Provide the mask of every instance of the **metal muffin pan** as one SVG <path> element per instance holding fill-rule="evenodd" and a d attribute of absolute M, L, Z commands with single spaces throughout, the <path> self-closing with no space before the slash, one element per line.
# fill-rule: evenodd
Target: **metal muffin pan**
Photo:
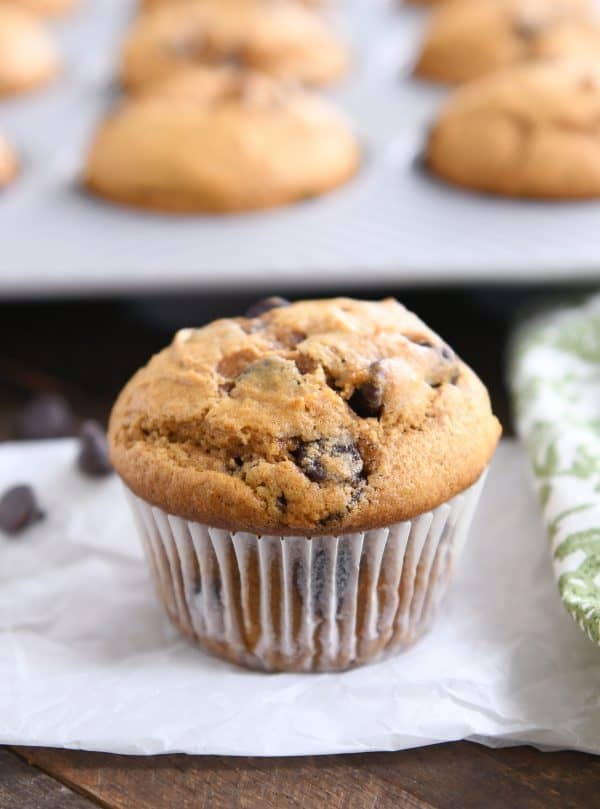
<path fill-rule="evenodd" d="M 320 198 L 268 212 L 226 216 L 178 216 L 153 214 L 111 205 L 86 194 L 78 180 L 89 140 L 97 123 L 116 102 L 115 69 L 120 43 L 135 9 L 135 0 L 82 0 L 78 11 L 53 26 L 67 62 L 61 79 L 44 91 L 0 103 L 0 129 L 6 132 L 21 154 L 22 172 L 16 183 L 0 194 L 0 297 L 92 294 L 163 290 L 261 288 L 280 291 L 299 284 L 315 288 L 382 284 L 415 285 L 450 283 L 590 281 L 600 277 L 600 202 L 544 203 L 504 200 L 450 188 L 426 174 L 419 161 L 428 127 L 446 91 L 411 78 L 411 67 L 419 43 L 426 12 L 383 0 L 339 0 L 331 15 L 354 49 L 354 65 L 347 78 L 330 92 L 349 115 L 364 146 L 364 164 L 356 179 L 340 190 Z"/>

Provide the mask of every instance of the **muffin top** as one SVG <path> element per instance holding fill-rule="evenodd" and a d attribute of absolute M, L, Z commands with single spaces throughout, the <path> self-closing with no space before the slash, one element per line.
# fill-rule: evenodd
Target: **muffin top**
<path fill-rule="evenodd" d="M 197 64 L 213 64 L 233 63 L 280 78 L 295 80 L 306 84 L 321 85 L 338 79 L 346 70 L 348 59 L 347 51 L 316 13 L 291 0 L 202 0 L 202 2 L 177 2 L 143 13 L 134 23 L 124 45 L 121 69 L 121 81 L 132 92 L 166 77 L 182 67 Z"/>
<path fill-rule="evenodd" d="M 598 122 L 600 118 L 600 61 L 562 60 L 529 64 L 499 72 L 459 89 L 451 96 L 430 133 L 426 158 L 429 167 L 448 182 L 489 192 L 513 196 L 565 199 L 600 197 L 600 142 L 598 138 Z"/>
<path fill-rule="evenodd" d="M 461 82 L 480 77 L 501 68 L 535 60 L 564 56 L 596 55 L 600 46 L 600 27 L 588 0 L 453 0 L 436 11 L 430 22 L 415 69 L 418 75 L 432 80 L 446 82 Z"/>
<path fill-rule="evenodd" d="M 10 145 L 0 133 L 0 188 L 8 184 L 14 177 L 17 172 L 17 160 Z"/>
<path fill-rule="evenodd" d="M 294 202 L 325 193 L 348 181 L 359 168 L 360 148 L 345 119 L 329 101 L 295 85 L 287 86 L 264 75 L 228 68 L 196 67 L 182 71 L 128 101 L 101 126 L 91 146 L 85 169 L 85 182 L 90 189 L 115 201 L 146 208 L 178 212 L 204 212 L 221 213 L 267 208 Z"/>
<path fill-rule="evenodd" d="M 119 396 L 112 413 L 109 428 L 112 462 L 128 487 L 145 500 L 177 516 L 231 530 L 280 535 L 330 535 L 385 526 L 432 509 L 473 484 L 489 462 L 501 431 L 482 383 L 439 337 L 393 298 L 371 303 L 344 298 L 291 304 L 274 298 L 250 308 L 245 317 L 218 320 L 200 329 L 178 331 L 172 344 L 136 373 Z"/>
<path fill-rule="evenodd" d="M 62 14 L 73 6 L 75 0 L 0 0 L 0 5 L 4 3 L 8 3 L 26 8 L 37 14 L 52 16 Z"/>
<path fill-rule="evenodd" d="M 58 70 L 59 61 L 53 40 L 35 15 L 25 9 L 14 5 L 0 3 L 0 96 L 25 91 L 43 84 L 52 79 Z"/>

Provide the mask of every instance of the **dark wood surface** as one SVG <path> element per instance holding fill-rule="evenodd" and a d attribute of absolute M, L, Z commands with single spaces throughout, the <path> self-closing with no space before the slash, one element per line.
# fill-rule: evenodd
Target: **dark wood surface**
<path fill-rule="evenodd" d="M 462 742 L 394 753 L 273 759 L 183 756 L 129 757 L 87 752 L 34 748 L 0 748 L 0 809 L 36 809 L 99 806 L 115 809 L 229 808 L 376 809 L 560 809 L 600 807 L 600 758 L 570 752 L 542 753 L 526 747 L 497 750 Z M 0 438 L 10 438 L 12 421 L 21 404 L 35 392 L 58 390 L 70 399 L 79 416 L 105 419 L 115 394 L 134 369 L 165 343 L 176 325 L 195 325 L 217 316 L 241 312 L 249 302 L 248 295 L 231 297 L 150 299 L 126 302 L 11 304 L 0 305 Z M 467 294 L 447 290 L 402 296 L 474 366 L 491 390 L 495 408 L 509 433 L 511 429 L 504 383 L 504 345 L 517 308 L 528 296 L 521 292 L 487 290 Z"/>

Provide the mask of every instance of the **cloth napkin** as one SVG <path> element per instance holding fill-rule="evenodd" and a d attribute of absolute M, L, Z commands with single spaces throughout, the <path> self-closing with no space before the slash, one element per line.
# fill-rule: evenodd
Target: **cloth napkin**
<path fill-rule="evenodd" d="M 582 303 L 549 310 L 522 325 L 514 337 L 510 353 L 509 377 L 518 432 L 527 450 L 550 543 L 554 571 L 562 598 L 569 612 L 590 639 L 600 645 L 600 294 Z"/>

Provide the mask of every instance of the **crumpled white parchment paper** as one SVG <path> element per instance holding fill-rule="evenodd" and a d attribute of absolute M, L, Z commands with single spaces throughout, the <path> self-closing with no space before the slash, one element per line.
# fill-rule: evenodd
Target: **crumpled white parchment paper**
<path fill-rule="evenodd" d="M 69 440 L 32 444 L 4 444 L 0 449 L 0 490 L 20 481 L 34 483 L 48 518 L 17 538 L 0 537 L 0 743 L 70 747 L 134 754 L 178 752 L 243 755 L 291 755 L 400 749 L 465 738 L 495 746 L 520 742 L 600 753 L 600 650 L 584 637 L 560 603 L 524 455 L 515 443 L 504 441 L 496 455 L 476 521 L 450 594 L 432 631 L 415 647 L 394 659 L 343 674 L 269 675 L 242 670 L 208 656 L 178 636 L 157 604 L 118 479 L 91 481 L 80 477 L 74 465 L 76 444 Z"/>

